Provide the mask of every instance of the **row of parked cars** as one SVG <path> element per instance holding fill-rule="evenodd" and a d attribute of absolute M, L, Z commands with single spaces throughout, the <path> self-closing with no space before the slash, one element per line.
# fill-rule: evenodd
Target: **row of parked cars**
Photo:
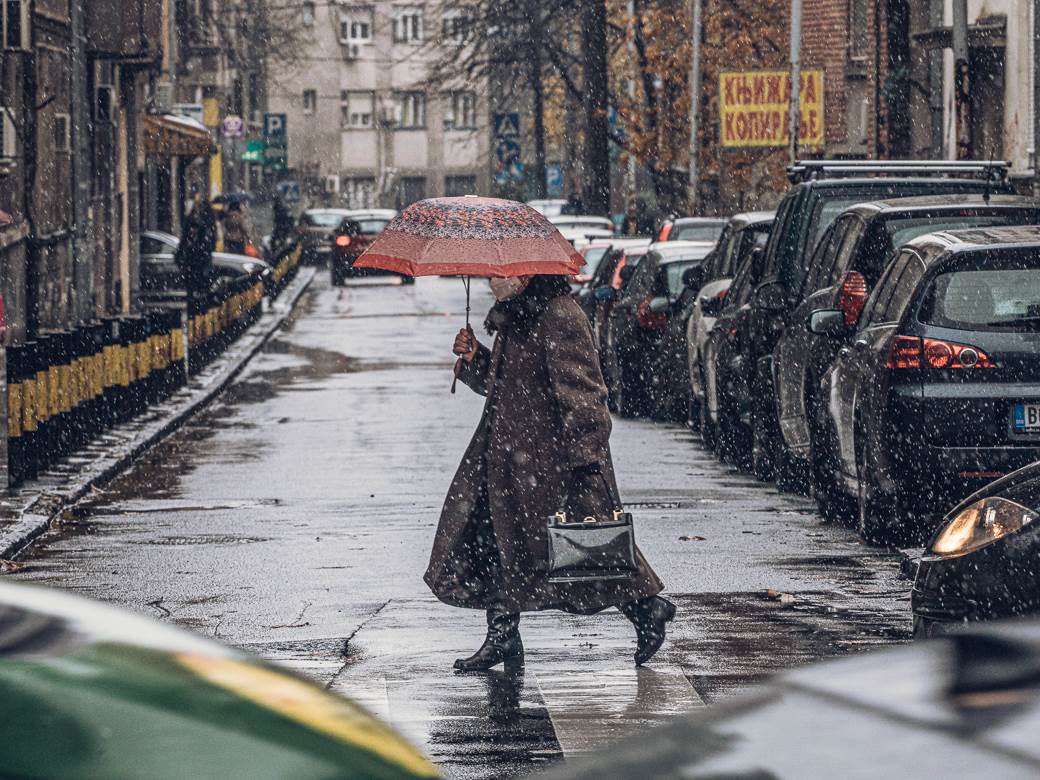
<path fill-rule="evenodd" d="M 1040 202 L 1012 194 L 1004 163 L 811 161 L 792 166 L 792 186 L 775 212 L 742 213 L 728 220 L 717 242 L 610 243 L 597 258 L 597 243 L 584 250 L 591 263 L 576 292 L 595 328 L 612 403 L 620 414 L 686 419 L 719 457 L 787 490 L 811 494 L 825 519 L 854 521 L 865 541 L 888 544 L 930 539 L 912 599 L 919 633 L 953 621 L 1028 612 L 1040 606 L 1034 521 L 1040 502 L 1040 423 Z"/>

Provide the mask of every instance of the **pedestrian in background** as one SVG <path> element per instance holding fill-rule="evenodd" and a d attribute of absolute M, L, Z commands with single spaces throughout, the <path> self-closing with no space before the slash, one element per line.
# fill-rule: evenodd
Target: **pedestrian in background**
<path fill-rule="evenodd" d="M 276 249 L 289 240 L 294 227 L 294 219 L 291 211 L 280 194 L 276 194 L 272 203 L 273 228 L 271 239 L 272 246 Z"/>
<path fill-rule="evenodd" d="M 217 236 L 216 216 L 209 202 L 196 193 L 192 207 L 185 219 L 183 234 L 175 252 L 175 261 L 184 276 L 186 292 L 191 300 L 196 300 L 208 293 L 212 278 L 212 256 L 216 246 Z"/>
<path fill-rule="evenodd" d="M 587 615 L 617 606 L 636 627 L 638 647 L 635 658 L 638 665 L 650 659 L 665 640 L 666 623 L 674 617 L 676 607 L 658 595 L 663 584 L 637 551 L 638 571 L 631 579 L 558 583 L 548 581 L 547 519 L 562 507 L 579 517 L 609 515 L 616 507 L 617 492 L 608 441 L 611 429 L 604 385 L 589 323 L 572 297 L 565 276 L 537 276 L 490 280 L 497 301 L 484 324 L 496 338 L 491 350 L 479 344 L 468 326 L 454 340 L 458 379 L 487 398 L 480 424 L 457 472 L 444 505 L 425 582 L 444 603 L 486 610 L 488 635 L 474 655 L 454 661 L 460 671 L 485 670 L 500 663 L 522 661 L 524 652 L 519 630 L 520 612 L 552 609 Z"/>
<path fill-rule="evenodd" d="M 250 234 L 248 222 L 242 203 L 235 201 L 228 204 L 225 209 L 223 221 L 224 251 L 233 254 L 245 254 L 247 246 L 250 242 Z"/>

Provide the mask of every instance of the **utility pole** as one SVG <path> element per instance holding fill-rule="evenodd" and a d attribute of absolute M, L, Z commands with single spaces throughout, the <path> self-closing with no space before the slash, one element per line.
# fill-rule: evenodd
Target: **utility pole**
<path fill-rule="evenodd" d="M 791 7 L 790 51 L 791 69 L 791 84 L 789 114 L 789 157 L 792 165 L 796 162 L 798 154 L 800 123 L 800 79 L 801 65 L 800 61 L 802 0 L 792 0 Z"/>
<path fill-rule="evenodd" d="M 605 216 L 610 212 L 610 176 L 608 107 L 607 20 L 606 0 L 582 0 L 582 39 L 584 74 L 584 88 L 583 103 L 585 123 L 585 138 L 583 159 L 585 170 L 584 205 L 586 213 Z"/>
<path fill-rule="evenodd" d="M 1033 35 L 1032 43 L 1033 67 L 1033 194 L 1040 195 L 1040 44 L 1040 10 L 1034 2 L 1032 9 Z"/>
<path fill-rule="evenodd" d="M 969 159 L 972 153 L 970 55 L 967 30 L 967 0 L 953 0 L 953 28 L 952 32 L 955 76 L 954 95 L 956 122 L 956 159 Z"/>
<path fill-rule="evenodd" d="M 636 159 L 630 150 L 627 155 L 626 184 L 626 212 L 629 207 L 634 207 L 636 192 Z M 627 45 L 629 56 L 632 60 L 635 68 L 635 46 L 633 38 L 633 29 L 635 22 L 635 0 L 628 0 L 627 8 L 630 30 L 629 40 Z M 631 103 L 635 104 L 636 88 L 636 82 L 634 76 L 630 76 L 627 83 L 627 90 Z"/>
<path fill-rule="evenodd" d="M 702 0 L 693 0 L 692 19 L 692 57 L 690 81 L 690 159 L 688 171 L 688 197 L 690 213 L 694 215 L 699 214 L 699 100 L 701 92 L 701 62 L 702 16 Z"/>

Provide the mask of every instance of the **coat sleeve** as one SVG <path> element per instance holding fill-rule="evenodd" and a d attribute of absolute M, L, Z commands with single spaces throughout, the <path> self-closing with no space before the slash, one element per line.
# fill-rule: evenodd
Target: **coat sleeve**
<path fill-rule="evenodd" d="M 547 369 L 551 392 L 556 401 L 562 425 L 561 452 L 571 469 L 607 462 L 609 458 L 610 415 L 606 405 L 607 391 L 602 375 L 590 325 L 586 317 L 569 298 L 559 297 L 552 302 L 542 319 Z"/>
<path fill-rule="evenodd" d="M 479 342 L 476 354 L 471 362 L 467 362 L 460 357 L 457 362 L 457 378 L 478 394 L 486 396 L 488 391 L 488 378 L 490 370 L 491 351 Z"/>

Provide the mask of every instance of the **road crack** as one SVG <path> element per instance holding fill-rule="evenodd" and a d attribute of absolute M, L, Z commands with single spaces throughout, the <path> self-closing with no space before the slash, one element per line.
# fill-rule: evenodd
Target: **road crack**
<path fill-rule="evenodd" d="M 384 602 L 366 618 L 344 639 L 343 646 L 344 662 L 341 666 L 332 676 L 329 681 L 325 686 L 326 691 L 330 689 L 339 677 L 346 669 L 350 664 L 349 653 L 350 643 L 357 634 L 367 625 L 373 620 L 378 617 L 383 610 L 391 603 L 393 599 L 389 599 Z"/>

